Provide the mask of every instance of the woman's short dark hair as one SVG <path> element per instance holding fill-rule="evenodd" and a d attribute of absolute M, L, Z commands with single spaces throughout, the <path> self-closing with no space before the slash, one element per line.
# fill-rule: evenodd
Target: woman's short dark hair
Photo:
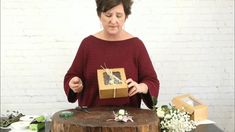
<path fill-rule="evenodd" d="M 99 17 L 100 17 L 102 12 L 105 12 L 116 6 L 120 4 L 123 4 L 124 10 L 126 17 L 131 14 L 131 7 L 133 3 L 133 1 L 131 0 L 96 0 L 97 9 L 96 10 Z"/>

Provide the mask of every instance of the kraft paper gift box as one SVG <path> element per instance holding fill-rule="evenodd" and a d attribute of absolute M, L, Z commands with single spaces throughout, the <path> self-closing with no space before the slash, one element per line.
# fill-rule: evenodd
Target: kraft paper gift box
<path fill-rule="evenodd" d="M 111 69 L 105 68 L 101 69 L 98 69 L 97 72 L 98 81 L 99 91 L 99 97 L 102 99 L 114 98 L 127 97 L 128 95 L 128 87 L 126 83 L 125 84 L 126 77 L 125 73 L 124 68 L 113 68 Z"/>
<path fill-rule="evenodd" d="M 182 110 L 183 107 L 184 109 L 184 111 L 188 112 L 190 115 L 192 120 L 197 121 L 205 120 L 208 119 L 208 106 L 204 104 L 198 99 L 197 99 L 191 95 L 190 94 L 187 94 L 179 96 L 173 98 L 172 100 L 172 104 L 178 109 Z"/>

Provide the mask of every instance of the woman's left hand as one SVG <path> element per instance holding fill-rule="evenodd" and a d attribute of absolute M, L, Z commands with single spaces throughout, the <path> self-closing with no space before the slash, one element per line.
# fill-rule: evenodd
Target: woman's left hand
<path fill-rule="evenodd" d="M 129 92 L 129 96 L 132 96 L 138 93 L 142 93 L 146 94 L 148 92 L 148 88 L 146 84 L 145 83 L 141 83 L 139 84 L 131 79 L 132 78 L 130 78 L 126 80 L 127 85 L 128 83 L 128 88 L 130 88 Z"/>

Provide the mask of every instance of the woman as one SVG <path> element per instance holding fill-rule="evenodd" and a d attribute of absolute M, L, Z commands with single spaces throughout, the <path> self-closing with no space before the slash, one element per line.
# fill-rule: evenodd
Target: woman
<path fill-rule="evenodd" d="M 150 109 L 153 105 L 151 96 L 157 97 L 159 90 L 159 82 L 146 49 L 143 43 L 139 38 L 135 37 L 123 29 L 123 26 L 131 11 L 132 0 L 96 0 L 98 16 L 103 27 L 103 30 L 93 35 L 86 37 L 81 43 L 74 60 L 64 79 L 64 89 L 69 102 L 76 102 L 76 99 L 81 107 L 108 106 L 127 106 L 140 108 L 141 98 Z M 124 68 L 127 78 L 126 82 L 129 88 L 128 97 L 108 99 L 99 99 L 99 92 L 97 76 L 97 69 L 101 69 L 100 66 L 105 64 L 109 68 Z"/>

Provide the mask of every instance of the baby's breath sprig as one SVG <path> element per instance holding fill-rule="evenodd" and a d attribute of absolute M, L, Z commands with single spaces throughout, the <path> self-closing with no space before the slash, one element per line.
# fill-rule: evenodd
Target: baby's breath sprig
<path fill-rule="evenodd" d="M 190 119 L 190 115 L 186 112 L 182 111 L 178 109 L 173 106 L 169 105 L 163 105 L 159 107 L 156 107 L 154 111 L 158 116 L 160 119 L 160 126 L 162 131 L 165 132 L 182 132 L 191 131 L 196 128 L 196 125 L 194 121 Z"/>

